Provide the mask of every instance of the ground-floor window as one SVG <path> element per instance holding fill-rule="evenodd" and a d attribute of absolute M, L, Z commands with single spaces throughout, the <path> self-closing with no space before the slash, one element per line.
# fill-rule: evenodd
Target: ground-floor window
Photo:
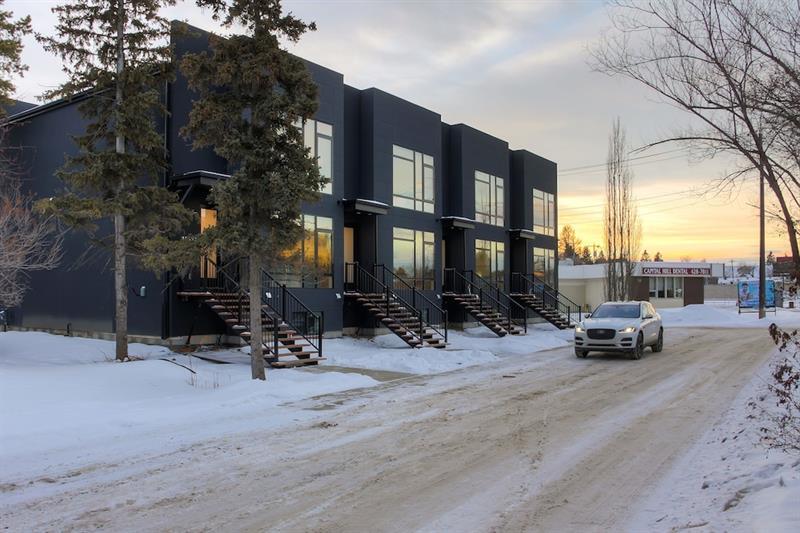
<path fill-rule="evenodd" d="M 433 233 L 429 232 L 395 227 L 393 231 L 393 269 L 395 274 L 417 288 L 427 290 L 434 290 L 435 286 L 434 275 L 434 258 L 435 242 Z"/>
<path fill-rule="evenodd" d="M 649 298 L 683 298 L 683 277 L 651 277 L 649 280 Z"/>
<path fill-rule="evenodd" d="M 476 239 L 475 244 L 475 271 L 478 275 L 503 289 L 504 285 L 505 255 L 505 248 L 503 242 Z"/>
<path fill-rule="evenodd" d="M 302 215 L 302 222 L 305 233 L 304 238 L 292 249 L 283 254 L 284 261 L 273 269 L 273 275 L 282 283 L 294 288 L 333 288 L 333 218 L 311 215 Z"/>
<path fill-rule="evenodd" d="M 555 285 L 555 273 L 554 269 L 555 261 L 555 252 L 553 249 L 541 248 L 533 248 L 533 275 L 551 286 Z"/>
<path fill-rule="evenodd" d="M 208 250 L 208 254 L 201 257 L 200 274 L 201 278 L 211 279 L 217 277 L 217 250 L 215 246 Z M 217 225 L 217 210 L 206 208 L 200 208 L 200 231 L 203 233 Z"/>

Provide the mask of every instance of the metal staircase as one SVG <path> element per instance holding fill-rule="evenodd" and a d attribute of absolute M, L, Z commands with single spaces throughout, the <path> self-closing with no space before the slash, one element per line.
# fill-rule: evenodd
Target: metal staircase
<path fill-rule="evenodd" d="M 324 329 L 323 315 L 312 311 L 284 285 L 262 270 L 260 274 L 262 286 L 261 311 L 262 342 L 266 361 L 273 367 L 291 367 L 318 364 L 322 359 L 322 336 Z M 201 266 L 200 285 L 198 289 L 181 291 L 177 295 L 187 298 L 198 298 L 209 307 L 226 325 L 229 332 L 238 336 L 249 344 L 251 336 L 250 323 L 249 293 L 242 288 L 240 281 L 243 277 L 243 261 L 235 260 L 223 265 L 218 265 L 209 258 L 204 258 Z"/>
<path fill-rule="evenodd" d="M 443 349 L 447 342 L 447 312 L 417 289 L 398 277 L 383 265 L 375 265 L 371 273 L 358 263 L 346 263 L 345 268 L 345 297 L 355 302 L 369 314 L 374 320 L 387 328 L 413 348 L 431 347 Z"/>
<path fill-rule="evenodd" d="M 512 273 L 511 282 L 511 296 L 521 304 L 534 311 L 541 317 L 560 329 L 566 329 L 574 327 L 576 323 L 580 321 L 581 313 L 580 306 L 540 279 L 534 276 L 530 276 L 520 273 Z"/>
<path fill-rule="evenodd" d="M 527 319 L 528 313 L 525 307 L 520 304 L 499 288 L 472 271 L 459 272 L 453 268 L 446 268 L 444 272 L 444 291 L 443 298 L 451 304 L 460 308 L 496 334 L 501 337 L 508 334 L 517 335 L 527 332 Z"/>

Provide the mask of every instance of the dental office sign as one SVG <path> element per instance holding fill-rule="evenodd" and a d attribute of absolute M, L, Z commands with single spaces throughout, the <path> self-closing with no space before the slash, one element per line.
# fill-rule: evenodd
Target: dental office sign
<path fill-rule="evenodd" d="M 642 275 L 647 276 L 711 276 L 711 266 L 707 267 L 693 267 L 689 268 L 685 267 L 642 267 Z"/>

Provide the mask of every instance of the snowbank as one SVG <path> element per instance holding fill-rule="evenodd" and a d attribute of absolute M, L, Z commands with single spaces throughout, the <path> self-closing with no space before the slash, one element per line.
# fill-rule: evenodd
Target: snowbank
<path fill-rule="evenodd" d="M 777 313 L 769 312 L 765 319 L 759 320 L 757 313 L 745 313 L 739 314 L 735 305 L 694 304 L 683 307 L 658 309 L 665 327 L 709 327 L 732 328 L 766 328 L 769 324 L 774 323 L 784 327 L 800 327 L 800 309 L 778 309 Z"/>
<path fill-rule="evenodd" d="M 6 480 L 43 473 L 62 465 L 130 456 L 132 450 L 138 453 L 159 450 L 167 444 L 174 447 L 233 432 L 274 428 L 285 423 L 312 418 L 314 414 L 291 407 L 292 402 L 322 394 L 375 385 L 377 381 L 362 374 L 289 370 L 268 372 L 267 382 L 252 381 L 248 365 L 220 365 L 173 353 L 166 348 L 132 345 L 130 353 L 150 359 L 125 363 L 111 362 L 115 346 L 109 341 L 65 337 L 40 333 L 0 332 L 0 428 L 0 478 Z M 158 357 L 166 357 L 192 369 L 188 370 Z"/>
<path fill-rule="evenodd" d="M 473 328 L 462 332 L 450 330 L 448 337 L 448 346 L 444 349 L 426 348 L 412 349 L 393 333 L 369 339 L 346 338 L 326 340 L 324 346 L 325 364 L 347 367 L 362 368 L 418 374 L 428 374 L 444 372 L 476 365 L 495 362 L 503 355 L 524 355 L 550 349 L 568 346 L 573 336 L 572 330 L 560 331 L 549 325 L 529 326 L 527 335 L 498 337 L 484 327 Z"/>
<path fill-rule="evenodd" d="M 62 336 L 41 332 L 26 332 L 10 331 L 0 334 L 0 363 L 1 367 L 18 366 L 39 366 L 83 364 L 110 361 L 115 360 L 115 343 L 104 340 Z M 129 353 L 133 358 L 142 359 L 167 356 L 173 353 L 168 347 L 131 343 L 129 347 Z"/>
<path fill-rule="evenodd" d="M 793 532 L 800 531 L 800 457 L 775 450 L 767 450 L 759 444 L 758 423 L 747 417 L 752 413 L 747 404 L 755 397 L 767 395 L 766 382 L 769 378 L 769 367 L 765 366 L 741 392 L 729 410 L 703 437 L 657 486 L 638 514 L 634 516 L 626 529 L 630 531 L 672 531 L 688 529 L 695 531 L 726 531 Z"/>

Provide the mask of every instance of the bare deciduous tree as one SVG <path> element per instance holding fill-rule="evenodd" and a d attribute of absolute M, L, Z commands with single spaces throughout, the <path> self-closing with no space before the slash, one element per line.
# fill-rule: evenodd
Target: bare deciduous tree
<path fill-rule="evenodd" d="M 28 287 L 28 280 L 31 272 L 57 268 L 61 255 L 62 234 L 57 227 L 52 217 L 36 213 L 33 208 L 33 197 L 22 192 L 20 181 L 13 171 L 15 167 L 7 150 L 1 150 L 0 158 L 0 308 L 9 308 L 19 306 L 22 302 Z"/>
<path fill-rule="evenodd" d="M 734 154 L 740 166 L 718 180 L 721 189 L 734 186 L 743 178 L 763 177 L 777 207 L 773 215 L 785 226 L 797 270 L 800 266 L 796 220 L 800 207 L 800 55 L 800 12 L 796 0 L 776 0 L 761 3 L 744 0 L 652 0 L 645 2 L 618 0 L 611 11 L 613 27 L 594 51 L 595 64 L 598 70 L 638 81 L 670 104 L 694 117 L 695 125 L 654 143 L 678 142 L 687 145 L 700 157 L 713 157 L 721 153 Z"/>
<path fill-rule="evenodd" d="M 615 119 L 609 139 L 609 147 L 607 163 L 606 198 L 604 218 L 605 254 L 608 261 L 605 284 L 606 299 L 610 301 L 628 300 L 630 279 L 635 265 L 635 258 L 638 257 L 641 238 L 641 227 L 633 195 L 633 174 L 627 161 L 629 151 L 626 140 L 625 132 L 618 119 Z"/>

